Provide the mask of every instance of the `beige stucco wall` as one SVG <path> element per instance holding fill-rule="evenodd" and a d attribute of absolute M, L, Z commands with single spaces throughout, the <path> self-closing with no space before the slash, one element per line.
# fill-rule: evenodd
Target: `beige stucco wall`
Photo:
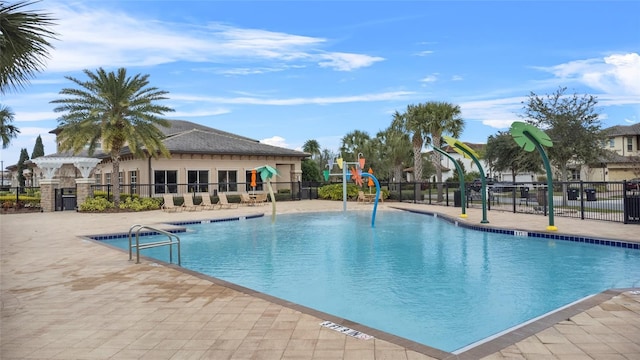
<path fill-rule="evenodd" d="M 619 136 L 612 138 L 614 142 L 613 147 L 610 146 L 609 140 L 605 141 L 605 145 L 604 148 L 610 150 L 614 151 L 622 156 L 636 156 L 640 155 L 639 142 L 639 136 L 632 135 L 630 136 Z M 631 138 L 632 146 L 631 150 L 628 149 L 628 138 Z"/>
<path fill-rule="evenodd" d="M 246 177 L 246 172 L 263 165 L 268 165 L 278 169 L 279 175 L 271 182 L 289 182 L 298 180 L 298 175 L 301 179 L 301 159 L 296 157 L 282 157 L 246 155 L 219 155 L 197 154 L 173 154 L 172 158 L 146 159 L 135 159 L 130 157 L 122 159 L 120 163 L 120 170 L 124 175 L 123 184 L 130 184 L 129 173 L 137 170 L 138 178 L 138 184 L 154 184 L 154 171 L 177 171 L 177 184 L 187 184 L 188 180 L 187 175 L 189 170 L 209 171 L 208 183 L 219 183 L 218 171 L 237 171 L 237 183 L 249 183 L 251 179 Z M 92 173 L 92 178 L 98 173 L 101 184 L 106 185 L 106 174 L 112 172 L 112 163 L 107 160 L 98 165 Z M 279 188 L 289 188 L 288 184 L 274 184 L 274 192 Z M 244 186 L 238 185 L 238 191 L 229 193 L 245 192 Z"/>

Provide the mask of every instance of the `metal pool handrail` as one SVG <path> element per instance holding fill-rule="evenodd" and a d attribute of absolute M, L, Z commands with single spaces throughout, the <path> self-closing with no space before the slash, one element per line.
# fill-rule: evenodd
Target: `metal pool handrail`
<path fill-rule="evenodd" d="M 140 249 L 144 249 L 162 246 L 169 246 L 170 263 L 172 263 L 173 244 L 177 244 L 177 249 L 178 265 L 181 266 L 180 251 L 180 238 L 175 234 L 145 225 L 136 224 L 131 226 L 128 234 L 129 242 L 129 260 L 132 261 L 132 249 L 136 248 L 136 263 L 140 263 Z M 144 229 L 150 230 L 167 236 L 168 240 L 140 244 L 139 239 L 139 232 Z M 135 234 L 136 240 L 135 244 L 132 244 L 132 234 L 135 228 Z"/>

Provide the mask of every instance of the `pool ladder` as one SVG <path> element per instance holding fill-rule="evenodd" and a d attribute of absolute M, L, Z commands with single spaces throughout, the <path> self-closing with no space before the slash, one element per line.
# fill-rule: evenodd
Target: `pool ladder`
<path fill-rule="evenodd" d="M 181 266 L 180 253 L 180 240 L 178 236 L 172 233 L 145 225 L 136 224 L 136 225 L 131 226 L 128 236 L 129 240 L 129 260 L 132 261 L 132 249 L 136 248 L 136 263 L 140 264 L 140 250 L 162 246 L 169 246 L 169 262 L 172 263 L 173 251 L 173 245 L 177 245 L 177 255 L 178 265 Z M 139 237 L 140 239 L 140 231 L 144 229 L 149 230 L 167 236 L 167 240 L 140 244 Z M 132 243 L 132 234 L 135 230 L 135 244 Z"/>

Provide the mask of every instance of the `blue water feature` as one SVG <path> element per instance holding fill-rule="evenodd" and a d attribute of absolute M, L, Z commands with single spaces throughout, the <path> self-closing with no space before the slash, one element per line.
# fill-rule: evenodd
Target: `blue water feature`
<path fill-rule="evenodd" d="M 379 212 L 375 228 L 370 226 L 371 212 L 364 211 L 282 214 L 274 224 L 268 217 L 188 226 L 189 231 L 181 234 L 183 267 L 344 318 L 445 351 L 454 351 L 587 296 L 612 288 L 640 286 L 640 250 L 482 232 L 459 227 L 431 216 L 398 211 Z M 166 261 L 169 255 L 166 247 L 141 251 L 145 255 Z M 127 238 L 107 242 L 126 248 Z"/>

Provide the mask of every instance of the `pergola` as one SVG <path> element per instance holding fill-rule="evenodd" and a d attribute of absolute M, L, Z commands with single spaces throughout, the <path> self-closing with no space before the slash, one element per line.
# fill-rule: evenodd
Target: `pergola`
<path fill-rule="evenodd" d="M 101 159 L 82 157 L 40 157 L 30 160 L 37 165 L 37 167 L 43 171 L 44 179 L 53 179 L 56 171 L 65 164 L 73 164 L 80 172 L 83 178 L 88 178 L 91 171 L 96 165 L 102 161 Z"/>
<path fill-rule="evenodd" d="M 101 162 L 101 159 L 84 157 L 40 157 L 31 160 L 42 172 L 44 178 L 40 180 L 41 198 L 41 208 L 45 211 L 55 211 L 55 190 L 59 184 L 59 180 L 54 178 L 56 171 L 66 164 L 72 164 L 80 171 L 82 178 L 75 179 L 77 188 L 77 203 L 82 203 L 90 195 L 90 187 L 94 180 L 88 177 L 97 164 Z"/>

